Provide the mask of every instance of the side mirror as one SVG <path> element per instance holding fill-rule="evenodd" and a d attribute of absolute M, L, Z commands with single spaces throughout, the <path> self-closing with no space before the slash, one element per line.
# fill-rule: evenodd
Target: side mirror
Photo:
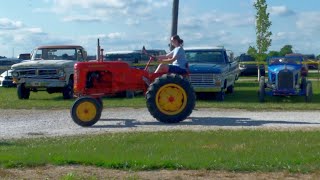
<path fill-rule="evenodd" d="M 86 50 L 82 50 L 82 54 L 84 61 L 87 61 L 87 51 Z"/>

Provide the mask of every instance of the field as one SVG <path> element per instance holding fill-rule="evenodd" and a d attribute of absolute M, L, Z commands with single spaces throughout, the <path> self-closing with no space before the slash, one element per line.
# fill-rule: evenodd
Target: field
<path fill-rule="evenodd" d="M 247 80 L 247 76 L 245 81 L 239 80 L 236 84 L 235 93 L 231 94 L 227 94 L 224 102 L 219 102 L 214 99 L 214 94 L 206 94 L 205 98 L 197 99 L 196 108 L 219 108 L 230 109 L 237 108 L 235 109 L 258 110 L 320 110 L 320 106 L 318 104 L 320 101 L 320 85 L 318 81 L 313 81 L 313 88 L 314 94 L 312 103 L 304 103 L 304 97 L 267 97 L 265 103 L 259 103 L 257 95 L 258 87 L 258 83 L 252 79 L 255 77 L 248 77 L 252 80 Z M 0 88 L 0 109 L 69 109 L 75 100 L 66 100 L 62 99 L 62 95 L 60 93 L 54 94 L 49 94 L 46 92 L 39 92 L 35 93 L 31 92 L 30 100 L 18 100 L 15 88 Z M 132 99 L 109 97 L 104 98 L 105 107 L 123 107 L 142 108 L 146 107 L 144 96 L 140 95 Z"/>
<path fill-rule="evenodd" d="M 200 171 L 212 170 L 220 172 L 226 172 L 226 178 L 229 172 L 237 173 L 252 172 L 264 172 L 315 173 L 317 178 L 320 171 L 320 145 L 319 130 L 305 131 L 301 130 L 293 131 L 284 130 L 280 131 L 264 130 L 215 130 L 213 131 L 179 131 L 157 132 L 113 133 L 108 133 L 96 135 L 87 135 L 51 138 L 45 137 L 26 139 L 0 140 L 0 178 L 6 176 L 7 169 L 43 167 L 48 165 L 56 167 L 70 166 L 97 167 L 137 172 L 155 170 L 195 170 Z M 209 108 L 242 109 L 254 111 L 297 110 L 320 110 L 318 104 L 320 100 L 320 85 L 317 81 L 313 81 L 314 98 L 312 103 L 305 103 L 303 97 L 267 97 L 266 103 L 259 103 L 257 96 L 258 84 L 253 77 L 247 77 L 237 82 L 234 94 L 227 94 L 224 102 L 217 102 L 212 94 L 207 94 L 205 99 L 197 99 L 196 108 Z M 18 100 L 15 88 L 0 88 L 0 109 L 69 109 L 75 100 L 63 100 L 61 94 L 49 94 L 45 92 L 31 93 L 30 100 Z M 146 108 L 144 96 L 140 95 L 132 99 L 109 97 L 103 99 L 106 108 L 112 107 Z M 64 179 L 80 179 L 70 171 Z M 140 179 L 136 177 L 132 179 Z"/>
<path fill-rule="evenodd" d="M 239 130 L 240 131 L 217 130 L 219 131 L 206 131 L 202 132 L 186 131 L 158 132 L 120 133 L 54 138 L 43 138 L 18 140 L 0 141 L 0 166 L 7 168 L 20 167 L 30 167 L 41 166 L 49 164 L 56 165 L 80 165 L 104 167 L 104 168 L 136 170 L 176 169 L 193 170 L 203 169 L 210 170 L 218 170 L 242 172 L 258 171 L 262 172 L 279 171 L 299 172 L 300 173 L 315 172 L 320 170 L 320 159 L 318 158 L 320 153 L 320 143 L 319 131 L 288 131 L 284 132 Z"/>

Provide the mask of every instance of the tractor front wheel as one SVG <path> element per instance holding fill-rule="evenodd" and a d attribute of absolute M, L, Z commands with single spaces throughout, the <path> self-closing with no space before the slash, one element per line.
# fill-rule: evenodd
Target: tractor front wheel
<path fill-rule="evenodd" d="M 166 74 L 156 79 L 156 80 L 150 85 L 146 94 L 146 99 L 147 107 L 152 116 L 161 122 L 166 123 L 177 123 L 186 119 L 192 112 L 195 106 L 195 93 L 189 81 L 181 76 L 180 75 L 172 74 L 168 75 Z"/>
<path fill-rule="evenodd" d="M 74 122 L 79 125 L 85 127 L 91 126 L 93 125 L 100 119 L 102 110 L 101 106 L 98 100 L 90 97 L 80 97 L 82 98 L 78 98 L 74 103 L 71 109 L 71 116 Z"/>

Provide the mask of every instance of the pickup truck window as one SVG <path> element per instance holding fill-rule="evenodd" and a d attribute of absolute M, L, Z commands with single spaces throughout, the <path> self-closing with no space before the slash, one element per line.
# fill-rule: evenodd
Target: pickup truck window
<path fill-rule="evenodd" d="M 221 64 L 225 64 L 225 61 L 224 56 L 222 51 L 186 51 L 186 57 L 189 63 L 210 63 Z"/>
<path fill-rule="evenodd" d="M 76 61 L 77 59 L 78 54 L 76 50 L 77 49 L 37 49 L 34 54 L 32 58 L 32 60 L 69 60 Z"/>

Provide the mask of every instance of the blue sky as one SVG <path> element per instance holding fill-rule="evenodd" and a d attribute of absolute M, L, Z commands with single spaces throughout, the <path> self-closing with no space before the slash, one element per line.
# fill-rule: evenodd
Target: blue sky
<path fill-rule="evenodd" d="M 144 45 L 148 48 L 166 49 L 170 36 L 171 14 L 172 0 L 10 0 L 0 5 L 0 55 L 11 57 L 14 49 L 15 57 L 20 53 L 29 52 L 35 47 L 40 45 L 61 44 L 78 44 L 84 46 L 90 54 L 94 54 L 96 46 L 96 39 L 100 38 L 104 49 L 108 51 L 117 50 L 128 50 L 139 49 Z M 179 26 L 178 33 L 185 42 L 185 46 L 213 46 L 222 45 L 238 54 L 246 51 L 250 45 L 255 45 L 255 10 L 253 6 L 254 0 L 180 0 L 179 19 Z M 267 0 L 272 25 L 271 30 L 273 34 L 272 46 L 268 50 L 279 50 L 283 45 L 292 44 L 295 52 L 320 54 L 320 10 L 320 1 L 314 0 L 303 1 L 293 0 Z"/>

